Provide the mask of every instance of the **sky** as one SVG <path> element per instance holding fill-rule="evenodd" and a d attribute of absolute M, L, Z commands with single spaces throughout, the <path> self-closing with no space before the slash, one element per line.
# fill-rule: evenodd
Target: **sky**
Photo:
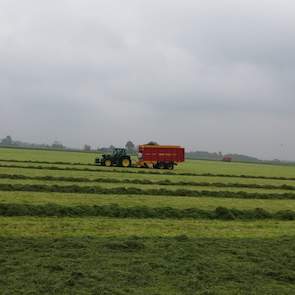
<path fill-rule="evenodd" d="M 241 153 L 267 159 L 295 160 L 295 0 L 177 0 L 126 0 L 122 1 L 56 0 L 0 0 L 0 138 L 10 135 L 15 139 L 38 143 L 52 143 L 55 139 L 70 147 L 81 147 L 87 143 L 93 147 L 114 145 L 123 147 L 128 139 L 139 145 L 152 140 L 164 144 L 181 144 L 188 150 L 202 150 L 227 153 Z"/>

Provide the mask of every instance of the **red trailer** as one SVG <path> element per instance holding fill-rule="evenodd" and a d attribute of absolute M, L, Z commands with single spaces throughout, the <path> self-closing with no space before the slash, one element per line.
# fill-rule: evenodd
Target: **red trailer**
<path fill-rule="evenodd" d="M 181 162 L 184 162 L 185 158 L 185 152 L 184 148 L 179 146 L 149 145 L 140 145 L 138 151 L 138 158 L 139 160 L 137 164 L 141 167 L 151 167 L 159 169 L 173 169 L 175 164 L 176 165 Z"/>
<path fill-rule="evenodd" d="M 224 156 L 222 160 L 222 161 L 227 162 L 232 162 L 232 157 L 228 156 Z"/>

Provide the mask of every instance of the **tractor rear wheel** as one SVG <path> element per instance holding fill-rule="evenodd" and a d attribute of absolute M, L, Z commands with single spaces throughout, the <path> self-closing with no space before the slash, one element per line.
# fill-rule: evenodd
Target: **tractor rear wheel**
<path fill-rule="evenodd" d="M 122 167 L 127 167 L 131 166 L 131 162 L 130 159 L 125 158 L 127 159 L 122 159 L 121 164 Z"/>
<path fill-rule="evenodd" d="M 108 160 L 104 160 L 106 161 L 104 162 L 105 166 L 109 167 L 112 166 L 112 161 L 110 159 L 106 159 Z"/>

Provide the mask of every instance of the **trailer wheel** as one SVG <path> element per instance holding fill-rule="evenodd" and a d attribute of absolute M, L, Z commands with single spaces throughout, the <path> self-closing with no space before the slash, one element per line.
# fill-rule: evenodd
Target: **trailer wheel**
<path fill-rule="evenodd" d="M 167 163 L 165 168 L 169 170 L 173 170 L 174 166 L 173 162 L 168 162 L 170 163 Z"/>
<path fill-rule="evenodd" d="M 159 170 L 160 169 L 165 169 L 165 165 L 166 167 L 165 163 L 159 162 L 161 163 L 158 163 Z"/>
<path fill-rule="evenodd" d="M 112 161 L 108 159 L 106 161 L 105 159 L 104 165 L 108 167 L 112 166 Z"/>

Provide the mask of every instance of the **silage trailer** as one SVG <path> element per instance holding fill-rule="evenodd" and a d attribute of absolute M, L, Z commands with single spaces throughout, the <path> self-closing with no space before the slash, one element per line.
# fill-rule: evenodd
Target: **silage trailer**
<path fill-rule="evenodd" d="M 126 149 L 116 149 L 110 154 L 104 154 L 101 158 L 97 157 L 94 164 L 103 166 L 134 167 L 140 167 L 160 169 L 166 169 L 173 170 L 174 166 L 180 163 L 185 161 L 185 152 L 184 148 L 180 146 L 168 145 L 155 145 L 144 144 L 138 146 L 138 159 L 133 165 L 132 163 L 130 154 L 128 156 Z"/>

